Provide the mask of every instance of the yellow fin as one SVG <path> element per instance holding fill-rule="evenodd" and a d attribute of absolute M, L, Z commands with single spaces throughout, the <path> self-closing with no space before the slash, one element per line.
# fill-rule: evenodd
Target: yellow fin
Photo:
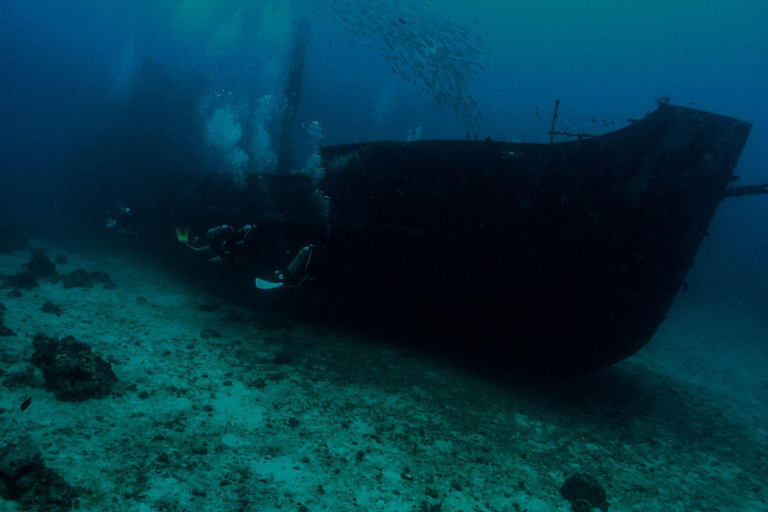
<path fill-rule="evenodd" d="M 182 228 L 180 227 L 176 227 L 175 230 L 176 230 L 176 234 L 178 241 L 184 243 L 188 242 L 189 228 L 187 227 Z"/>

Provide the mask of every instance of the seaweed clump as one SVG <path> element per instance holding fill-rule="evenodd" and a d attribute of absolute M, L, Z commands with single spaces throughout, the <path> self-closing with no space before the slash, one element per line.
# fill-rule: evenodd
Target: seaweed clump
<path fill-rule="evenodd" d="M 33 350 L 32 363 L 42 370 L 47 388 L 53 391 L 58 400 L 78 402 L 93 398 L 102 398 L 108 395 L 118 380 L 109 363 L 100 357 L 92 353 L 92 347 L 70 336 L 58 340 L 38 333 L 33 340 Z"/>
<path fill-rule="evenodd" d="M 62 307 L 56 304 L 51 301 L 46 301 L 41 308 L 41 311 L 59 316 L 63 313 Z"/>
<path fill-rule="evenodd" d="M 76 506 L 76 499 L 80 493 L 79 489 L 70 485 L 55 471 L 45 466 L 39 451 L 32 449 L 26 441 L 21 441 L 0 447 L 0 496 L 5 499 L 17 501 L 23 510 L 37 510 L 49 512 L 70 511 Z"/>
<path fill-rule="evenodd" d="M 45 255 L 38 252 L 33 255 L 31 260 L 27 265 L 27 271 L 35 276 L 39 278 L 44 278 L 53 276 L 56 272 L 56 265 Z"/>
<path fill-rule="evenodd" d="M 38 278 L 55 278 L 56 273 L 56 269 L 55 265 L 48 257 L 41 253 L 35 253 L 26 265 L 26 270 L 11 276 L 4 277 L 4 285 L 29 290 L 38 287 Z"/>
<path fill-rule="evenodd" d="M 607 512 L 608 508 L 608 504 L 604 487 L 593 477 L 586 474 L 579 473 L 573 475 L 566 480 L 560 490 L 563 497 L 571 503 L 573 511 L 578 512 L 591 511 L 592 508 L 598 508 L 603 512 Z"/>
<path fill-rule="evenodd" d="M 23 271 L 11 276 L 5 276 L 4 281 L 5 285 L 13 288 L 30 290 L 38 287 L 37 277 L 32 273 L 28 271 Z"/>

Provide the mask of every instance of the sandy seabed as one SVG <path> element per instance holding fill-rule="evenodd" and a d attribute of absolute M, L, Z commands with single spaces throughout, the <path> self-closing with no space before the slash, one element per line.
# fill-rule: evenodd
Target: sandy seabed
<path fill-rule="evenodd" d="M 51 257 L 64 251 L 69 262 L 57 267 L 63 273 L 79 268 L 107 271 L 117 288 L 72 288 L 41 280 L 39 287 L 8 298 L 9 288 L 0 290 L 0 300 L 7 308 L 3 321 L 17 336 L 0 337 L 0 374 L 19 371 L 31 366 L 32 339 L 37 332 L 56 337 L 71 335 L 92 346 L 95 353 L 111 362 L 120 381 L 108 397 L 77 402 L 59 402 L 46 386 L 38 369 L 30 386 L 0 386 L 0 445 L 21 441 L 40 451 L 46 465 L 79 489 L 78 509 L 90 511 L 444 511 L 571 511 L 559 488 L 574 473 L 589 473 L 605 486 L 611 511 L 767 511 L 768 503 L 768 322 L 723 309 L 694 307 L 680 298 L 652 342 L 634 358 L 587 376 L 551 384 L 527 384 L 472 369 L 375 336 L 338 332 L 326 326 L 257 320 L 241 305 L 223 303 L 220 311 L 204 312 L 198 306 L 217 300 L 155 264 L 115 252 L 65 251 L 39 243 Z M 0 275 L 16 274 L 31 257 L 28 250 L 0 256 Z M 40 311 L 45 300 L 64 308 L 60 316 Z M 24 510 L 18 502 L 0 499 L 0 511 Z M 31 404 L 22 412 L 19 405 L 31 396 Z"/>

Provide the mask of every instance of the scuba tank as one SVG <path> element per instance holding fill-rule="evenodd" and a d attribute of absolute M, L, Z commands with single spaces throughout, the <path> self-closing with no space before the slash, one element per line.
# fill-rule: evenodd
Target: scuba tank
<path fill-rule="evenodd" d="M 226 223 L 221 225 L 210 229 L 206 232 L 206 236 L 209 238 L 214 238 L 220 234 L 221 232 L 229 229 L 229 227 Z"/>
<path fill-rule="evenodd" d="M 300 286 L 308 279 L 313 279 L 308 270 L 309 263 L 315 246 L 310 244 L 301 248 L 297 254 L 286 269 L 286 273 L 292 275 L 303 274 L 299 280 L 293 284 L 284 284 L 285 274 L 279 270 L 274 273 L 278 280 L 276 281 L 269 281 L 258 278 L 255 279 L 255 284 L 257 289 L 266 290 L 280 288 L 295 288 Z"/>
<path fill-rule="evenodd" d="M 307 262 L 314 246 L 313 245 L 309 245 L 301 248 L 299 252 L 287 267 L 287 271 L 292 274 L 295 274 L 301 270 Z"/>

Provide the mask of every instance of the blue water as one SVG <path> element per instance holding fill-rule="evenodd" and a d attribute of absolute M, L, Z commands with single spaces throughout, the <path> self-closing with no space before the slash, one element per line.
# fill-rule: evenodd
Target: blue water
<path fill-rule="evenodd" d="M 120 8 L 100 2 L 3 2 L 0 37 L 3 71 L 0 77 L 2 173 L 0 212 L 42 226 L 57 222 L 37 215 L 61 200 L 57 165 L 67 153 L 89 143 L 94 131 L 102 131 L 100 113 L 130 93 L 144 58 L 204 77 L 208 97 L 223 88 L 228 93 L 216 106 L 238 110 L 236 122 L 245 123 L 255 115 L 257 99 L 270 95 L 277 104 L 287 72 L 292 27 L 298 19 L 309 19 L 310 37 L 298 122 L 305 127 L 317 120 L 322 130 L 321 144 L 404 138 L 419 127 L 421 139 L 463 138 L 466 132 L 506 140 L 546 141 L 555 98 L 562 100 L 559 128 L 574 132 L 605 133 L 655 108 L 654 99 L 667 94 L 674 103 L 733 116 L 753 123 L 754 129 L 736 172 L 744 185 L 766 181 L 768 99 L 764 93 L 768 81 L 767 4 L 747 0 L 659 2 L 460 2 L 402 3 L 404 25 L 390 14 L 398 12 L 396 2 L 271 1 L 252 6 L 245 2 L 135 2 Z M 477 101 L 469 122 L 449 106 L 439 107 L 433 96 L 403 75 L 396 75 L 380 51 L 387 36 L 397 46 L 404 43 L 395 29 L 423 30 L 435 47 L 458 48 L 446 43 L 445 24 L 465 30 L 471 47 L 479 52 L 471 59 L 482 66 L 462 88 L 461 94 Z M 740 255 L 738 264 L 727 254 L 701 255 L 706 271 L 725 281 L 742 280 L 750 297 L 762 309 L 766 290 L 766 201 L 748 199 L 723 203 L 712 230 L 723 243 L 716 244 Z M 265 157 L 248 148 L 250 170 L 258 170 Z M 306 135 L 297 145 L 302 163 L 312 151 Z M 210 111 L 195 118 L 201 129 L 211 115 Z M 150 118 L 154 106 L 150 102 L 143 107 Z"/>
<path fill-rule="evenodd" d="M 78 166 L 72 156 L 88 150 L 101 137 L 127 138 L 122 124 L 129 118 L 138 132 L 149 128 L 176 132 L 178 147 L 162 157 L 144 154 L 147 167 L 136 172 L 193 172 L 230 173 L 240 187 L 246 174 L 274 172 L 279 128 L 285 112 L 285 88 L 296 27 L 307 22 L 308 44 L 296 123 L 293 170 L 311 172 L 319 146 L 377 140 L 462 139 L 466 136 L 510 141 L 547 142 L 555 100 L 560 100 L 558 129 L 599 135 L 622 127 L 656 108 L 656 99 L 667 96 L 672 103 L 735 117 L 753 124 L 752 134 L 737 166 L 738 185 L 768 184 L 768 2 L 751 0 L 608 1 L 522 0 L 379 0 L 136 0 L 129 2 L 40 0 L 33 2 L 3 0 L 0 4 L 0 223 L 42 240 L 77 238 L 73 209 L 73 182 L 67 174 Z M 762 319 L 768 307 L 768 196 L 726 199 L 720 206 L 687 280 L 691 286 L 682 301 L 697 311 L 729 311 L 733 318 Z M 681 332 L 710 333 L 715 329 L 694 314 L 680 313 L 665 333 L 671 339 Z M 174 76 L 154 94 L 135 101 L 148 65 Z M 716 361 L 738 341 L 723 334 L 720 343 L 707 341 L 704 360 Z M 768 340 L 766 326 L 735 321 L 732 332 L 744 329 L 755 346 Z M 167 106 L 178 90 L 196 94 L 181 113 Z M 93 205 L 93 218 L 119 198 L 119 191 L 104 190 L 104 205 Z M 121 161 L 106 162 L 103 172 L 120 169 Z M 766 503 L 755 498 L 752 510 L 768 510 Z M 476 510 L 497 510 L 479 503 Z"/>
<path fill-rule="evenodd" d="M 463 138 L 468 126 L 449 108 L 436 109 L 434 99 L 394 73 L 380 53 L 383 35 L 401 23 L 372 9 L 377 2 L 338 3 L 351 14 L 344 19 L 331 10 L 334 1 L 308 0 L 304 2 L 261 2 L 255 7 L 242 2 L 135 2 L 119 8 L 99 2 L 36 2 L 30 5 L 3 2 L 0 41 L 3 57 L 1 130 L 6 179 L 13 179 L 22 170 L 44 180 L 61 152 L 86 139 L 94 117 L 117 90 L 129 91 L 132 74 L 145 56 L 175 68 L 203 74 L 211 90 L 221 88 L 238 93 L 234 101 L 280 93 L 291 42 L 291 25 L 299 18 L 310 19 L 311 33 L 300 122 L 320 121 L 325 144 L 406 137 L 408 131 L 420 126 L 423 138 Z M 746 0 L 725 3 L 692 1 L 674 2 L 546 2 L 434 2 L 408 9 L 409 3 L 402 3 L 406 18 L 415 12 L 431 20 L 448 20 L 466 29 L 484 70 L 476 74 L 464 91 L 478 102 L 476 112 L 486 120 L 472 131 L 498 138 L 545 141 L 554 99 L 562 100 L 561 127 L 573 131 L 604 132 L 654 108 L 654 98 L 667 94 L 674 102 L 749 120 L 755 127 L 738 172 L 746 183 L 759 181 L 767 156 L 763 143 L 768 106 L 764 93 L 768 50 L 764 32 L 768 6 Z M 348 30 L 354 28 L 358 16 L 367 20 L 368 35 L 355 35 L 351 44 Z M 614 120 L 618 125 L 592 125 L 593 118 Z M 397 13 L 396 2 L 377 3 Z"/>

